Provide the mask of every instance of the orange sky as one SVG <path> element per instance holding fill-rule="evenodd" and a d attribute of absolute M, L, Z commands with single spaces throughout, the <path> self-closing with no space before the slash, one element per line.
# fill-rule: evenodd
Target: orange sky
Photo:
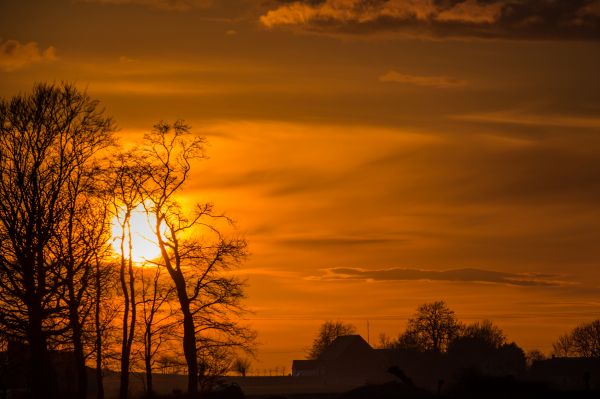
<path fill-rule="evenodd" d="M 304 0 L 87 0 L 21 1 L 0 0 L 0 96 L 10 96 L 30 89 L 34 81 L 74 81 L 99 100 L 116 119 L 126 140 L 133 140 L 159 120 L 184 119 L 209 139 L 208 160 L 197 165 L 186 195 L 210 201 L 235 218 L 249 242 L 251 255 L 240 271 L 249 280 L 249 321 L 259 332 L 258 370 L 289 366 L 292 359 L 302 357 L 321 321 L 328 319 L 350 320 L 366 338 L 366 321 L 370 320 L 372 343 L 381 332 L 396 336 L 418 304 L 444 298 L 463 321 L 490 318 L 523 347 L 550 350 L 552 340 L 579 322 L 600 317 L 600 201 L 600 1 L 466 0 Z"/>

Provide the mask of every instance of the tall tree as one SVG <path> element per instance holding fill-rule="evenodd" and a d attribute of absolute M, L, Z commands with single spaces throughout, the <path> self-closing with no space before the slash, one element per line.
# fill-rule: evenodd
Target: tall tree
<path fill-rule="evenodd" d="M 111 142 L 111 134 L 114 129 L 113 121 L 98 107 L 98 103 L 69 84 L 36 84 L 31 94 L 21 95 L 0 102 L 0 326 L 12 336 L 25 339 L 29 344 L 32 379 L 36 382 L 32 387 L 34 397 L 58 397 L 58 387 L 54 370 L 48 351 L 48 340 L 67 332 L 72 326 L 65 322 L 62 298 L 64 265 L 50 249 L 50 244 L 59 232 L 61 223 L 67 218 L 74 201 L 69 185 L 78 176 L 84 173 L 91 159 Z"/>
<path fill-rule="evenodd" d="M 334 340 L 340 336 L 356 334 L 356 328 L 354 325 L 340 321 L 327 320 L 321 325 L 307 356 L 310 359 L 316 359 L 332 344 Z"/>
<path fill-rule="evenodd" d="M 64 287 L 63 300 L 65 304 L 70 332 L 66 337 L 66 347 L 73 347 L 77 374 L 77 397 L 81 399 L 86 398 L 88 385 L 86 365 L 86 341 L 91 338 L 85 329 L 91 320 L 97 300 L 94 287 L 94 279 L 97 271 L 95 265 L 97 259 L 106 257 L 110 231 L 107 215 L 107 204 L 103 203 L 101 199 L 94 196 L 94 175 L 90 175 L 86 181 L 80 177 L 73 181 L 70 190 L 75 199 L 67 211 L 67 215 L 60 227 L 59 234 L 52 242 L 51 249 L 54 254 L 64 269 L 61 275 L 61 283 Z"/>
<path fill-rule="evenodd" d="M 204 353 L 211 349 L 237 346 L 248 348 L 254 337 L 253 332 L 240 324 L 237 316 L 244 310 L 240 303 L 244 297 L 244 283 L 227 272 L 233 266 L 240 262 L 246 254 L 246 243 L 244 239 L 226 236 L 222 230 L 231 227 L 232 221 L 223 215 L 215 213 L 212 204 L 197 204 L 193 212 L 185 212 L 177 200 L 190 175 L 193 161 L 204 157 L 203 151 L 204 139 L 190 134 L 190 128 L 181 121 L 171 124 L 159 122 L 150 133 L 146 135 L 144 151 L 151 168 L 148 181 L 143 187 L 148 210 L 155 218 L 154 234 L 161 252 L 161 263 L 166 269 L 174 285 L 183 327 L 183 350 L 188 370 L 188 393 L 198 392 L 199 368 L 199 351 Z"/>
<path fill-rule="evenodd" d="M 408 324 L 407 331 L 414 335 L 420 344 L 425 350 L 429 350 L 438 353 L 444 352 L 451 340 L 457 336 L 459 332 L 459 325 L 454 312 L 443 301 L 430 302 L 419 306 L 413 318 L 409 319 Z"/>
<path fill-rule="evenodd" d="M 115 237 L 118 242 L 120 259 L 119 278 L 123 301 L 122 330 L 120 365 L 120 378 L 119 399 L 126 399 L 129 391 L 129 375 L 131 367 L 131 355 L 134 342 L 137 317 L 136 284 L 133 254 L 134 249 L 132 237 L 131 222 L 134 211 L 142 202 L 139 188 L 146 176 L 145 169 L 140 168 L 139 160 L 134 153 L 117 153 L 112 170 L 114 198 L 112 203 L 114 219 L 118 226 L 119 236 Z"/>

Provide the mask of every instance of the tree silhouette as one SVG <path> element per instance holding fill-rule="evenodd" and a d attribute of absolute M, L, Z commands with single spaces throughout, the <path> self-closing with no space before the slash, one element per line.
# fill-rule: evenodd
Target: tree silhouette
<path fill-rule="evenodd" d="M 234 347 L 249 349 L 254 337 L 254 332 L 239 324 L 236 318 L 244 310 L 241 304 L 244 294 L 244 282 L 226 273 L 230 268 L 240 262 L 246 254 L 246 241 L 240 238 L 226 236 L 221 230 L 231 227 L 232 221 L 224 215 L 215 213 L 212 204 L 197 204 L 194 212 L 186 213 L 176 200 L 189 177 L 193 160 L 203 158 L 204 139 L 190 134 L 190 128 L 181 121 L 171 124 L 159 122 L 145 138 L 144 153 L 151 170 L 148 181 L 142 185 L 147 211 L 155 217 L 154 234 L 161 252 L 160 265 L 166 269 L 174 285 L 183 327 L 183 350 L 188 370 L 188 393 L 198 392 L 198 382 L 201 375 L 199 365 L 200 361 L 216 351 Z"/>
<path fill-rule="evenodd" d="M 591 357 L 600 357 L 600 320 L 594 320 L 594 321 L 582 324 L 576 327 L 569 333 L 561 336 L 553 345 L 553 355 L 566 357 L 570 356 Z"/>
<path fill-rule="evenodd" d="M 120 378 L 119 399 L 126 399 L 129 391 L 129 375 L 131 364 L 131 354 L 134 342 L 137 317 L 136 284 L 133 255 L 133 246 L 131 228 L 132 211 L 142 202 L 139 186 L 147 175 L 146 171 L 139 166 L 139 160 L 134 153 L 117 153 L 112 168 L 112 189 L 114 194 L 112 200 L 113 214 L 118 225 L 120 236 L 116 237 L 120 248 L 120 256 L 119 279 L 123 302 L 122 331 L 120 365 Z"/>
<path fill-rule="evenodd" d="M 192 160 L 202 157 L 203 139 L 190 135 L 187 126 L 180 121 L 172 125 L 161 123 L 145 139 L 143 151 L 118 151 L 108 162 L 105 150 L 113 145 L 114 124 L 95 101 L 69 84 L 37 84 L 32 93 L 0 101 L 0 337 L 5 341 L 24 342 L 27 379 L 31 381 L 32 397 L 59 398 L 59 386 L 49 349 L 72 350 L 77 378 L 77 397 L 83 399 L 87 393 L 87 361 L 95 360 L 99 399 L 104 397 L 102 368 L 107 365 L 121 368 L 119 396 L 124 399 L 128 396 L 130 368 L 136 365 L 133 353 L 142 353 L 148 392 L 152 393 L 152 372 L 155 364 L 180 370 L 179 363 L 162 355 L 160 348 L 183 328 L 183 350 L 188 371 L 188 392 L 198 392 L 198 378 L 221 368 L 226 357 L 229 367 L 235 348 L 251 352 L 255 333 L 240 323 L 239 317 L 244 311 L 245 283 L 229 272 L 246 254 L 246 240 L 224 232 L 233 231 L 231 219 L 215 212 L 212 204 L 200 204 L 189 214 L 176 202 L 189 176 Z M 131 224 L 132 210 L 141 204 L 158 220 L 153 229 L 161 251 L 160 259 L 147 271 L 134 266 Z M 120 262 L 114 262 L 110 241 L 110 225 L 115 217 L 119 226 Z M 121 323 L 115 321 L 118 314 L 122 315 Z M 114 332 L 121 328 L 120 339 Z"/>
<path fill-rule="evenodd" d="M 454 311 L 448 308 L 444 301 L 438 301 L 431 303 L 427 303 L 419 306 L 413 318 L 408 321 L 407 333 L 414 338 L 417 343 L 425 350 L 432 351 L 436 353 L 444 352 L 447 348 L 449 343 L 459 334 L 459 324 L 455 316 Z"/>
<path fill-rule="evenodd" d="M 489 320 L 485 320 L 481 322 L 477 322 L 463 326 L 459 328 L 458 336 L 450 342 L 450 346 L 454 346 L 464 344 L 474 344 L 492 349 L 497 349 L 506 343 L 506 338 L 503 332 L 499 327 L 495 325 Z"/>
<path fill-rule="evenodd" d="M 175 316 L 176 311 L 171 303 L 174 299 L 175 290 L 170 281 L 166 281 L 164 268 L 149 264 L 139 270 L 139 278 L 141 302 L 140 306 L 141 314 L 143 353 L 143 361 L 146 378 L 146 391 L 149 396 L 154 395 L 153 380 L 153 372 L 157 357 L 165 343 L 173 339 L 177 325 Z"/>
<path fill-rule="evenodd" d="M 249 371 L 250 369 L 251 364 L 251 360 L 247 358 L 243 357 L 237 357 L 234 361 L 232 366 L 232 370 L 240 374 L 240 376 L 245 377 Z"/>
<path fill-rule="evenodd" d="M 356 334 L 356 328 L 354 325 L 340 321 L 334 321 L 328 320 L 321 325 L 307 356 L 310 359 L 317 359 L 333 342 L 337 337 L 347 335 Z"/>
<path fill-rule="evenodd" d="M 77 205 L 71 184 L 86 173 L 92 159 L 112 142 L 113 123 L 98 106 L 96 102 L 69 84 L 36 84 L 31 93 L 0 101 L 0 326 L 13 337 L 24 339 L 29 343 L 33 396 L 53 398 L 59 396 L 55 372 L 48 353 L 49 342 L 74 329 L 75 325 L 68 322 L 64 304 L 65 274 L 64 258 L 52 251 L 51 245 L 61 233 L 61 225 Z"/>

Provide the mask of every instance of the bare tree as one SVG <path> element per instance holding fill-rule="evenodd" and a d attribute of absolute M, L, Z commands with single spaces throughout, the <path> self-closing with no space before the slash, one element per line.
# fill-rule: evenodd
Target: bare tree
<path fill-rule="evenodd" d="M 319 331 L 313 342 L 312 346 L 309 351 L 307 357 L 310 359 L 317 359 L 333 342 L 338 337 L 346 335 L 356 334 L 356 328 L 354 325 L 340 321 L 327 320 L 320 326 Z"/>
<path fill-rule="evenodd" d="M 203 152 L 204 139 L 190 134 L 188 126 L 179 120 L 173 124 L 159 123 L 145 138 L 145 155 L 152 168 L 147 183 L 143 186 L 148 210 L 156 219 L 154 231 L 161 253 L 161 265 L 166 268 L 175 288 L 183 329 L 183 350 L 188 370 L 188 393 L 198 392 L 199 368 L 199 352 L 209 352 L 214 348 L 237 347 L 249 348 L 254 336 L 253 332 L 240 324 L 238 316 L 243 312 L 244 283 L 226 272 L 242 260 L 246 252 L 246 240 L 224 235 L 219 227 L 226 229 L 233 224 L 231 220 L 223 215 L 215 213 L 212 204 L 198 204 L 194 212 L 185 212 L 176 199 L 189 177 L 193 161 L 204 157 Z"/>
<path fill-rule="evenodd" d="M 463 326 L 459 329 L 458 336 L 454 341 L 460 340 L 465 341 L 465 340 L 476 341 L 494 349 L 498 349 L 506 343 L 506 338 L 503 332 L 499 327 L 495 325 L 489 320 L 484 320 L 481 322 L 477 322 Z"/>
<path fill-rule="evenodd" d="M 394 347 L 395 342 L 394 341 L 391 337 L 384 333 L 380 333 L 378 337 L 378 341 L 377 348 L 380 349 L 393 349 Z"/>
<path fill-rule="evenodd" d="M 588 323 L 584 323 L 574 328 L 571 332 L 560 337 L 553 345 L 553 354 L 565 357 L 569 356 L 590 357 L 600 357 L 600 320 L 595 320 Z"/>
<path fill-rule="evenodd" d="M 232 366 L 232 370 L 240 374 L 240 376 L 245 377 L 249 371 L 252 363 L 250 359 L 245 357 L 237 357 L 234 361 Z"/>
<path fill-rule="evenodd" d="M 525 354 L 527 367 L 530 368 L 535 362 L 544 360 L 547 358 L 543 352 L 537 349 L 528 350 Z"/>
<path fill-rule="evenodd" d="M 415 352 L 422 352 L 426 350 L 426 347 L 421 335 L 416 330 L 412 329 L 408 329 L 400 334 L 396 341 L 392 343 L 392 347 L 397 350 Z"/>
<path fill-rule="evenodd" d="M 234 353 L 230 348 L 217 346 L 211 347 L 203 347 L 199 348 L 198 353 L 199 385 L 200 392 L 207 392 L 211 390 L 218 379 L 225 375 L 232 367 Z"/>
<path fill-rule="evenodd" d="M 93 310 L 94 317 L 89 329 L 93 338 L 93 343 L 88 355 L 94 358 L 96 368 L 95 372 L 97 389 L 97 399 L 104 399 L 105 393 L 103 376 L 106 360 L 111 356 L 106 354 L 112 343 L 110 338 L 116 334 L 114 322 L 120 312 L 120 307 L 119 303 L 114 301 L 117 281 L 116 274 L 116 268 L 111 263 L 103 262 L 99 256 L 94 259 L 93 292 L 94 299 Z"/>
<path fill-rule="evenodd" d="M 171 305 L 174 298 L 175 290 L 170 281 L 165 281 L 165 268 L 148 263 L 140 269 L 140 284 L 142 337 L 143 347 L 143 360 L 145 375 L 146 391 L 148 395 L 153 395 L 153 372 L 157 357 L 165 343 L 173 339 L 177 325 L 176 320 L 176 309 Z"/>
<path fill-rule="evenodd" d="M 0 325 L 13 336 L 27 339 L 31 354 L 31 374 L 35 383 L 32 387 L 34 397 L 58 397 L 58 385 L 48 351 L 48 340 L 63 334 L 73 328 L 64 317 L 65 306 L 61 300 L 64 281 L 64 265 L 50 249 L 50 244 L 60 231 L 60 225 L 68 215 L 75 199 L 68 185 L 83 173 L 90 160 L 111 142 L 111 133 L 114 129 L 112 121 L 98 107 L 98 103 L 68 84 L 54 85 L 36 84 L 31 94 L 18 96 L 0 101 Z"/>
<path fill-rule="evenodd" d="M 570 334 L 564 334 L 559 337 L 556 342 L 553 343 L 553 347 L 552 354 L 558 357 L 568 357 L 576 355 L 572 339 Z"/>
<path fill-rule="evenodd" d="M 446 351 L 448 344 L 459 334 L 459 324 L 455 316 L 454 311 L 448 308 L 444 301 L 438 301 L 431 303 L 427 303 L 419 306 L 413 318 L 409 319 L 408 324 L 407 331 L 414 335 L 425 350 L 429 350 L 435 353 L 440 353 Z"/>
<path fill-rule="evenodd" d="M 66 216 L 57 228 L 57 233 L 50 243 L 50 249 L 55 257 L 62 266 L 63 271 L 60 275 L 61 280 L 60 284 L 64 286 L 63 300 L 66 307 L 70 333 L 65 336 L 65 346 L 73 348 L 77 373 L 77 397 L 81 399 L 86 398 L 88 386 L 86 364 L 86 341 L 92 338 L 86 331 L 86 325 L 92 316 L 97 300 L 94 294 L 95 263 L 98 259 L 108 257 L 108 244 L 110 236 L 108 206 L 101 194 L 101 188 L 98 184 L 103 170 L 92 165 L 87 172 L 72 176 L 67 187 L 70 196 L 73 200 L 67 205 Z"/>
<path fill-rule="evenodd" d="M 120 259 L 119 278 L 123 301 L 122 333 L 120 369 L 121 370 L 119 395 L 120 399 L 127 399 L 129 386 L 129 374 L 131 366 L 131 356 L 135 335 L 135 330 L 137 318 L 136 283 L 134 267 L 131 221 L 134 209 L 140 205 L 142 201 L 139 188 L 146 175 L 145 169 L 141 168 L 139 160 L 134 153 L 120 153 L 115 157 L 112 176 L 114 183 L 112 188 L 114 193 L 113 204 L 113 214 L 119 229 L 120 236 L 116 237 L 119 244 Z"/>

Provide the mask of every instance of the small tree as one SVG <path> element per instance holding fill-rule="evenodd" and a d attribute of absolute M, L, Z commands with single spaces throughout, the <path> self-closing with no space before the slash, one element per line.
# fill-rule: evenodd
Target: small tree
<path fill-rule="evenodd" d="M 499 327 L 495 325 L 489 320 L 483 320 L 485 321 L 469 324 L 459 329 L 459 336 L 453 341 L 467 341 L 478 342 L 493 349 L 497 349 L 506 343 L 506 338 L 503 332 Z"/>
<path fill-rule="evenodd" d="M 325 322 L 321 325 L 317 336 L 314 340 L 307 357 L 310 359 L 317 359 L 333 342 L 337 337 L 347 335 L 356 334 L 356 327 L 351 324 L 338 321 L 330 321 Z"/>
<path fill-rule="evenodd" d="M 211 390 L 219 378 L 227 374 L 227 373 L 232 367 L 234 355 L 231 348 L 220 346 L 203 346 L 198 349 L 198 369 L 199 373 L 198 377 L 199 383 L 199 388 L 201 392 L 207 392 Z"/>
<path fill-rule="evenodd" d="M 444 301 L 436 301 L 438 302 L 429 303 L 419 306 L 413 318 L 409 319 L 408 323 L 407 332 L 414 335 L 417 341 L 424 349 L 438 353 L 444 352 L 447 348 L 449 343 L 458 335 L 460 328 L 459 324 L 456 319 L 454 311 L 448 308 Z"/>
<path fill-rule="evenodd" d="M 575 355 L 575 350 L 570 334 L 564 334 L 559 337 L 556 342 L 553 343 L 553 347 L 552 354 L 557 357 L 569 357 Z"/>
<path fill-rule="evenodd" d="M 392 343 L 393 348 L 398 350 L 410 352 L 422 352 L 426 350 L 426 348 L 421 336 L 416 330 L 411 329 L 407 329 L 405 332 L 401 333 L 396 341 Z"/>
<path fill-rule="evenodd" d="M 250 369 L 251 364 L 251 360 L 247 358 L 243 357 L 237 357 L 234 361 L 232 367 L 232 371 L 236 372 L 240 374 L 240 376 L 244 377 L 246 376 Z"/>
<path fill-rule="evenodd" d="M 394 340 L 386 334 L 384 333 L 380 333 L 378 337 L 378 341 L 377 348 L 380 349 L 390 349 L 394 348 L 395 344 Z"/>
<path fill-rule="evenodd" d="M 173 305 L 175 290 L 170 281 L 166 281 L 164 268 L 148 262 L 139 272 L 139 292 L 141 299 L 140 309 L 141 317 L 142 336 L 140 340 L 143 342 L 143 360 L 146 379 L 146 393 L 150 396 L 154 395 L 153 380 L 153 372 L 158 355 L 168 341 L 172 340 L 176 329 L 176 310 Z"/>
<path fill-rule="evenodd" d="M 533 364 L 533 363 L 538 361 L 542 361 L 546 359 L 546 357 L 543 352 L 537 349 L 534 349 L 527 351 L 525 355 L 527 364 L 527 367 L 530 368 Z"/>

